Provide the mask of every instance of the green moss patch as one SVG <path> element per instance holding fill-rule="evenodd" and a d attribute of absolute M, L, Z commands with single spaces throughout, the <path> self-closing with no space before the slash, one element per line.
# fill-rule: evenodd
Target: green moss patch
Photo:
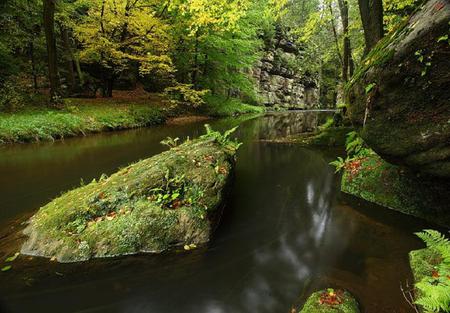
<path fill-rule="evenodd" d="M 185 143 L 153 157 L 128 166 L 108 177 L 103 177 L 86 185 L 68 192 L 44 206 L 33 216 L 24 232 L 28 238 L 22 248 L 22 253 L 32 255 L 54 258 L 61 262 L 83 261 L 95 257 L 107 257 L 144 252 L 159 252 L 177 246 L 202 244 L 207 242 L 220 214 L 233 168 L 235 151 L 237 146 L 210 136 Z"/>
<path fill-rule="evenodd" d="M 318 291 L 312 294 L 307 300 L 305 304 L 299 313 L 360 313 L 359 307 L 357 301 L 353 298 L 349 292 L 341 290 L 328 289 L 326 290 Z"/>
<path fill-rule="evenodd" d="M 450 225 L 450 210 L 448 209 L 449 197 L 448 192 L 449 188 L 448 183 L 442 180 L 421 177 L 401 167 L 389 164 L 374 153 L 366 157 L 358 158 L 346 164 L 342 178 L 341 187 L 342 191 L 364 199 L 371 202 L 408 214 L 423 218 L 441 225 Z"/>

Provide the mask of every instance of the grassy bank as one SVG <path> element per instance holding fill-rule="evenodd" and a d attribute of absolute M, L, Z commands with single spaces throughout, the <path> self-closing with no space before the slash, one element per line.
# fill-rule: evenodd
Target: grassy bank
<path fill-rule="evenodd" d="M 188 112 L 168 109 L 159 98 L 151 98 L 133 97 L 135 98 L 87 99 L 67 99 L 63 108 L 59 109 L 42 106 L 35 106 L 13 113 L 0 113 L 0 144 L 21 143 L 29 142 L 48 141 L 106 131 L 135 128 L 163 124 L 167 118 L 179 115 L 199 114 L 215 117 L 226 117 L 252 113 L 263 113 L 265 108 L 248 105 L 236 100 L 224 100 L 211 97 L 205 105 L 196 112 Z"/>
<path fill-rule="evenodd" d="M 156 106 L 141 102 L 132 103 L 122 100 L 95 101 L 96 99 L 89 100 L 83 99 L 69 100 L 63 109 L 59 109 L 44 107 L 36 107 L 28 108 L 19 112 L 11 113 L 0 113 L 0 144 L 41 141 L 51 141 L 57 139 L 82 135 L 104 131 L 133 128 L 159 124 L 164 123 L 167 115 L 166 111 Z"/>

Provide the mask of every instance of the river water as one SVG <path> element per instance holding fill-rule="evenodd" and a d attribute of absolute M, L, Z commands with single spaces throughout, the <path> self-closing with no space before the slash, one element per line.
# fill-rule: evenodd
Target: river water
<path fill-rule="evenodd" d="M 293 306 L 301 305 L 312 291 L 329 286 L 348 289 L 361 302 L 362 312 L 414 312 L 403 299 L 399 284 L 411 283 L 407 252 L 422 246 L 412 233 L 431 226 L 420 220 L 343 196 L 339 191 L 339 179 L 328 162 L 338 155 L 336 151 L 311 149 L 294 145 L 271 143 L 272 139 L 314 129 L 323 113 L 312 112 L 284 114 L 272 114 L 248 120 L 229 119 L 210 122 L 214 128 L 226 129 L 240 123 L 237 135 L 244 144 L 239 150 L 234 186 L 220 226 L 208 246 L 188 252 L 168 253 L 160 255 L 141 255 L 76 264 L 59 264 L 46 259 L 21 256 L 9 271 L 0 273 L 0 312 L 43 312 L 47 313 L 96 312 L 181 312 L 185 313 L 260 312 L 288 313 Z M 87 182 L 103 173 L 110 174 L 120 167 L 165 150 L 158 142 L 168 136 L 181 138 L 197 136 L 203 132 L 203 123 L 190 123 L 102 134 L 51 143 L 13 146 L 0 148 L 0 239 L 0 256 L 4 258 L 17 250 L 23 238 L 18 233 L 26 219 L 41 206 L 64 191 L 79 185 L 81 179 Z"/>

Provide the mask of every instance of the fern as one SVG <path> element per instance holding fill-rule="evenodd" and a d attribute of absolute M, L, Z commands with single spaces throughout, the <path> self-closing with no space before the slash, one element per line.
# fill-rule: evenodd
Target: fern
<path fill-rule="evenodd" d="M 420 295 L 416 301 L 416 304 L 423 306 L 427 313 L 440 312 L 450 312 L 450 240 L 448 239 L 442 234 L 434 230 L 426 230 L 415 234 L 424 241 L 427 246 L 427 248 L 439 255 L 439 264 L 435 265 L 432 273 L 415 284 L 415 287 L 420 291 Z"/>
<path fill-rule="evenodd" d="M 235 127 L 231 129 L 224 132 L 223 134 L 218 131 L 214 131 L 209 124 L 205 124 L 206 132 L 206 134 L 201 136 L 200 138 L 205 139 L 213 139 L 217 142 L 222 146 L 230 149 L 235 151 L 236 150 L 243 144 L 238 142 L 237 141 L 235 138 L 234 140 L 230 139 L 231 134 L 232 134 L 236 131 L 238 127 Z"/>
<path fill-rule="evenodd" d="M 167 138 L 159 142 L 163 145 L 167 146 L 171 148 L 176 147 L 178 145 L 178 141 L 181 140 L 177 137 L 175 138 L 169 137 L 167 137 Z"/>

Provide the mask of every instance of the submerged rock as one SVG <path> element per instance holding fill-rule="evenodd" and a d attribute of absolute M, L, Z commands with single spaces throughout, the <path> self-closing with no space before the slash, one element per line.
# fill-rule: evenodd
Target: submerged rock
<path fill-rule="evenodd" d="M 314 293 L 310 296 L 305 304 L 299 313 L 358 313 L 360 312 L 358 304 L 356 300 L 352 296 L 349 292 L 341 290 L 328 289 L 326 290 L 318 291 Z"/>
<path fill-rule="evenodd" d="M 189 141 L 160 154 L 128 166 L 108 177 L 103 177 L 96 181 L 68 192 L 44 206 L 31 218 L 24 232 L 28 237 L 21 250 L 23 254 L 55 258 L 60 262 L 69 262 L 84 261 L 91 258 L 108 257 L 145 252 L 158 252 L 179 246 L 192 248 L 196 245 L 206 243 L 219 220 L 224 202 L 225 193 L 230 182 L 234 164 L 235 152 L 239 145 L 216 132 L 210 132 L 198 140 Z"/>
<path fill-rule="evenodd" d="M 347 87 L 350 117 L 355 125 L 363 126 L 360 133 L 365 142 L 384 159 L 394 164 L 404 165 L 421 172 L 440 177 L 450 177 L 450 64 L 449 60 L 450 50 L 449 40 L 450 32 L 450 5 L 449 1 L 429 0 L 418 12 L 379 42 L 363 62 L 362 66 L 356 73 Z"/>
<path fill-rule="evenodd" d="M 382 206 L 387 207 L 408 214 L 419 217 L 444 226 L 450 225 L 450 212 L 448 204 L 450 201 L 450 195 L 448 192 L 450 185 L 448 181 L 444 180 L 430 179 L 419 176 L 412 172 L 398 166 L 390 164 L 382 159 L 376 153 L 371 155 L 355 159 L 348 163 L 344 168 L 344 173 L 342 177 L 341 190 L 346 193 L 359 197 Z"/>

